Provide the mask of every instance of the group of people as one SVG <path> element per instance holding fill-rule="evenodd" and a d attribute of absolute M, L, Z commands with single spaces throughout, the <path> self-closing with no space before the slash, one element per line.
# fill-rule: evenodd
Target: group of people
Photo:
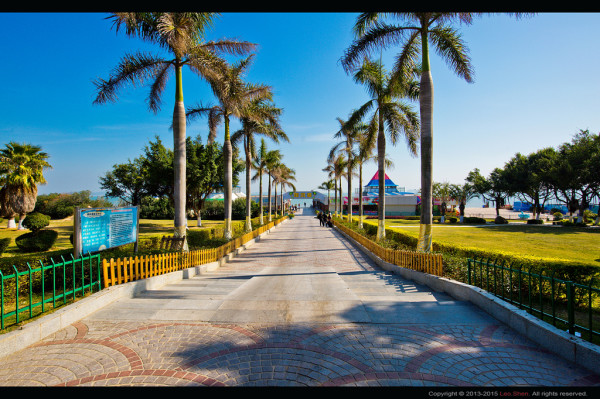
<path fill-rule="evenodd" d="M 325 212 L 319 212 L 317 216 L 320 222 L 320 226 L 333 227 L 333 225 L 331 219 L 331 213 L 325 214 Z"/>

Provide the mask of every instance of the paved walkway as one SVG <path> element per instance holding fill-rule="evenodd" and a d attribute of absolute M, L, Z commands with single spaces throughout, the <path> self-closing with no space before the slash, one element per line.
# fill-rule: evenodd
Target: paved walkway
<path fill-rule="evenodd" d="M 306 211 L 280 226 L 220 269 L 145 293 L 136 298 L 118 301 L 0 362 L 0 386 L 51 386 L 71 385 L 88 386 L 400 386 L 469 387 L 545 386 L 563 387 L 600 386 L 600 377 L 563 360 L 523 337 L 468 302 L 461 302 L 383 271 L 334 230 L 320 226 L 313 214 Z"/>

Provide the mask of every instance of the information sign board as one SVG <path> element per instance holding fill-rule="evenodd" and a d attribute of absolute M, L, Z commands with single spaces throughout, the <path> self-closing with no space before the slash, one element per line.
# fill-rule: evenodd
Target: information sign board
<path fill-rule="evenodd" d="M 138 231 L 138 206 L 133 207 L 103 208 L 76 208 L 75 216 L 74 237 L 74 248 L 75 256 L 99 251 L 132 243 L 137 243 Z"/>

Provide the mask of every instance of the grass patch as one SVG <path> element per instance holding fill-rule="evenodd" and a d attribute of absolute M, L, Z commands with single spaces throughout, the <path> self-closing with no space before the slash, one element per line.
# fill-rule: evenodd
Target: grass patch
<path fill-rule="evenodd" d="M 474 247 L 486 250 L 513 254 L 519 256 L 531 256 L 543 258 L 561 259 L 585 263 L 596 266 L 600 266 L 600 250 L 597 243 L 600 238 L 600 229 L 562 226 L 542 225 L 529 225 L 522 223 L 503 225 L 476 225 L 446 224 L 442 225 L 434 223 L 432 227 L 433 240 L 441 243 L 463 247 Z M 417 238 L 419 233 L 419 221 L 405 220 L 386 220 L 386 228 L 402 232 L 413 237 Z M 364 220 L 363 223 L 368 223 L 376 226 L 377 220 Z"/>

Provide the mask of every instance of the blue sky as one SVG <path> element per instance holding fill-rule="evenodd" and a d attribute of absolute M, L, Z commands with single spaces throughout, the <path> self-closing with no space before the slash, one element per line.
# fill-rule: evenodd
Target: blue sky
<path fill-rule="evenodd" d="M 570 140 L 580 129 L 600 132 L 600 73 L 599 13 L 543 13 L 527 19 L 516 20 L 505 15 L 482 16 L 471 25 L 458 27 L 468 45 L 475 72 L 475 83 L 470 84 L 456 76 L 436 54 L 432 55 L 432 71 L 434 82 L 434 181 L 462 183 L 470 170 L 478 167 L 485 176 L 495 167 L 502 167 L 516 152 L 529 153 L 547 146 L 555 147 Z M 2 88 L 0 96 L 0 146 L 14 140 L 39 145 L 49 154 L 53 169 L 46 171 L 47 184 L 39 187 L 39 193 L 84 191 L 100 192 L 98 180 L 117 163 L 123 163 L 140 155 L 145 145 L 158 134 L 167 146 L 172 146 L 171 121 L 174 97 L 173 78 L 165 91 L 161 113 L 153 114 L 146 106 L 147 87 L 129 88 L 121 92 L 119 102 L 102 105 L 92 105 L 95 94 L 92 82 L 97 77 L 105 78 L 125 53 L 146 50 L 157 54 L 158 49 L 114 31 L 103 13 L 0 13 L 0 24 L 5 32 L 0 41 Z M 295 169 L 297 190 L 316 189 L 325 179 L 326 156 L 336 141 L 333 137 L 339 126 L 336 118 L 346 119 L 350 111 L 368 100 L 364 88 L 354 83 L 341 67 L 338 61 L 353 39 L 352 30 L 357 13 L 223 13 L 206 39 L 235 38 L 257 43 L 259 47 L 255 60 L 246 77 L 248 82 L 269 84 L 273 87 L 275 104 L 284 109 L 282 124 L 292 143 L 278 145 L 267 140 L 269 149 L 280 148 L 287 165 Z M 420 166 L 418 158 L 410 157 L 404 144 L 388 146 L 388 152 L 396 164 L 387 174 L 399 185 L 409 190 L 420 188 Z M 205 82 L 187 72 L 184 76 L 184 105 L 216 102 Z M 207 121 L 199 120 L 187 126 L 187 135 L 207 137 Z M 383 54 L 383 63 L 390 68 L 396 51 L 390 50 Z M 376 172 L 376 164 L 365 165 L 365 180 Z"/>

